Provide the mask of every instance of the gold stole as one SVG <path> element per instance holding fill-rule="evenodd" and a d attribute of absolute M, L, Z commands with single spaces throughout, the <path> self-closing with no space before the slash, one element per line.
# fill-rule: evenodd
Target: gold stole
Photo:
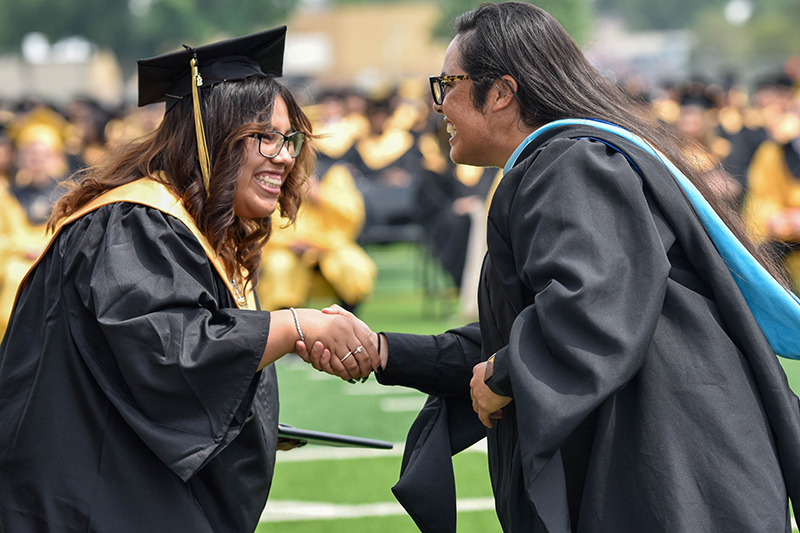
<path fill-rule="evenodd" d="M 250 287 L 242 297 L 229 278 L 222 262 L 205 237 L 201 232 L 178 198 L 171 193 L 164 185 L 150 178 L 142 178 L 136 181 L 117 187 L 100 195 L 74 213 L 60 221 L 46 247 L 20 283 L 15 301 L 15 306 L 30 274 L 51 246 L 63 227 L 88 213 L 106 205 L 119 202 L 125 202 L 139 204 L 157 209 L 178 219 L 188 228 L 197 239 L 206 253 L 210 261 L 224 281 L 238 308 L 256 309 L 254 294 Z M 242 275 L 241 279 L 247 277 Z"/>
<path fill-rule="evenodd" d="M 412 134 L 402 130 L 393 129 L 385 131 L 382 135 L 375 137 L 368 137 L 360 140 L 357 144 L 357 150 L 363 161 L 371 170 L 376 171 L 384 169 L 396 161 L 407 152 L 414 145 L 414 139 Z"/>

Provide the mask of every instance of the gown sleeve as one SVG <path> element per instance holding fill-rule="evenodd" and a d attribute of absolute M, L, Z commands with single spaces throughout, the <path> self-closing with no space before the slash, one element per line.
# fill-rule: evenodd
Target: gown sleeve
<path fill-rule="evenodd" d="M 199 243 L 180 221 L 153 208 L 119 202 L 102 208 L 74 223 L 67 244 L 60 249 L 65 255 L 65 278 L 72 286 L 66 290 L 70 325 L 78 348 L 98 385 L 134 432 L 172 470 L 185 481 L 236 436 L 250 411 L 258 383 L 258 368 L 269 333 L 269 312 L 237 309 Z"/>
<path fill-rule="evenodd" d="M 421 335 L 394 333 L 385 333 L 388 343 L 389 357 L 386 369 L 382 369 L 377 376 L 379 381 L 385 385 L 400 385 L 415 388 L 430 395 L 443 397 L 458 396 L 469 398 L 470 392 L 469 384 L 472 377 L 472 369 L 481 360 L 481 337 L 478 322 L 459 327 L 438 335 Z"/>
<path fill-rule="evenodd" d="M 508 344 L 496 353 L 493 379 L 498 388 L 514 399 L 524 461 L 537 473 L 582 421 L 615 392 L 626 385 L 642 366 L 663 306 L 670 265 L 651 212 L 641 178 L 623 155 L 600 142 L 585 140 L 555 140 L 530 162 L 515 191 L 498 192 L 499 208 L 507 210 L 507 228 L 498 228 L 490 215 L 489 237 L 509 250 L 506 263 L 492 262 L 505 286 L 520 287 L 532 298 L 521 308 L 511 324 Z"/>

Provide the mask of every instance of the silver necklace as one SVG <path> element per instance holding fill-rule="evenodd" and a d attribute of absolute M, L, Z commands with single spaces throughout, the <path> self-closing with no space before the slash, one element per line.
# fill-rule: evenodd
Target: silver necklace
<path fill-rule="evenodd" d="M 234 290 L 237 303 L 240 307 L 247 308 L 247 300 L 242 294 L 239 289 L 235 278 L 231 278 L 231 284 Z"/>

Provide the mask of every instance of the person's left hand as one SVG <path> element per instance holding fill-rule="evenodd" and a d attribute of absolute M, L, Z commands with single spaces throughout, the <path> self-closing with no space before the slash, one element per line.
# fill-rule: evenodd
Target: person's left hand
<path fill-rule="evenodd" d="M 306 445 L 307 441 L 296 439 L 291 439 L 282 437 L 278 437 L 277 451 L 288 451 Z"/>
<path fill-rule="evenodd" d="M 512 398 L 498 395 L 491 391 L 484 381 L 485 377 L 486 361 L 476 365 L 473 369 L 473 377 L 470 383 L 471 393 L 473 408 L 478 415 L 482 423 L 489 428 L 493 427 L 492 419 L 498 419 L 503 417 L 502 408 L 511 402 Z"/>

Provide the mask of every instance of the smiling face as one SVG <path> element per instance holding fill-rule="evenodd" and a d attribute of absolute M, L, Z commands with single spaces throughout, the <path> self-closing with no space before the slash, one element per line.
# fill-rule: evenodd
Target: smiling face
<path fill-rule="evenodd" d="M 492 166 L 493 156 L 491 142 L 492 137 L 490 124 L 487 116 L 475 107 L 472 100 L 471 92 L 472 80 L 457 80 L 446 84 L 442 105 L 434 105 L 434 111 L 443 114 L 450 137 L 450 156 L 455 163 L 479 166 Z M 460 65 L 460 52 L 458 48 L 459 36 L 451 42 L 446 52 L 442 71 L 442 75 L 454 76 L 467 74 Z"/>
<path fill-rule="evenodd" d="M 234 214 L 239 217 L 255 219 L 269 216 L 276 210 L 281 187 L 287 177 L 294 166 L 295 160 L 289 156 L 287 148 L 283 147 L 278 155 L 270 159 L 263 157 L 258 150 L 258 141 L 254 138 L 246 138 L 246 158 L 241 168 L 234 196 Z M 270 130 L 277 131 L 288 135 L 293 131 L 287 106 L 279 95 L 274 102 Z"/>

